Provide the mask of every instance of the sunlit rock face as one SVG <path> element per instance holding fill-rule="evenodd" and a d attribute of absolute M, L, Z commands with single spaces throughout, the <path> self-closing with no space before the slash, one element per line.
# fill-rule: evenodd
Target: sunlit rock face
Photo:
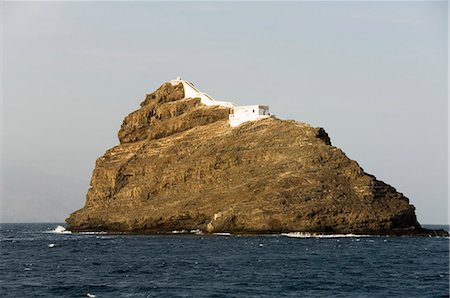
<path fill-rule="evenodd" d="M 207 106 L 202 104 L 199 98 L 185 98 L 182 84 L 165 83 L 141 103 L 141 107 L 126 117 L 118 133 L 120 144 L 108 150 L 97 160 L 84 207 L 70 215 L 66 222 L 72 231 L 96 231 L 150 233 L 169 233 L 174 230 L 199 230 L 204 232 L 263 233 L 298 231 L 325 233 L 394 234 L 426 234 L 417 221 L 414 208 L 404 196 L 393 188 L 368 174 L 354 161 L 350 159 L 338 148 L 331 145 L 330 139 L 324 130 L 302 123 L 271 118 L 246 122 L 234 128 L 229 125 L 229 108 L 221 106 Z"/>

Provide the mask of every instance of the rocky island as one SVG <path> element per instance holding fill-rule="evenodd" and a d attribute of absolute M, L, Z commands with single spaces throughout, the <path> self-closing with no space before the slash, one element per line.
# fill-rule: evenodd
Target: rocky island
<path fill-rule="evenodd" d="M 225 232 L 246 234 L 292 232 L 409 235 L 443 235 L 447 232 L 425 230 L 417 221 L 414 207 L 405 196 L 389 185 L 364 172 L 357 162 L 350 159 L 338 148 L 334 147 L 324 129 L 293 121 L 283 121 L 264 112 L 264 116 L 230 126 L 234 106 L 223 102 L 210 102 L 211 97 L 203 93 L 194 94 L 188 82 L 179 80 L 164 84 L 146 97 L 139 109 L 126 116 L 118 134 L 120 144 L 108 150 L 96 162 L 84 207 L 67 217 L 68 228 L 73 231 L 97 231 L 139 233 L 170 233 L 175 230 L 194 230 L 209 233 Z"/>

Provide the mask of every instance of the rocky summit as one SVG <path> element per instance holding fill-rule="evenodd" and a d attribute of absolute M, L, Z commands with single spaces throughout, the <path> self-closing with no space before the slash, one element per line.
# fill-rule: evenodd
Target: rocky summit
<path fill-rule="evenodd" d="M 185 98 L 183 84 L 165 83 L 142 102 L 139 109 L 126 116 L 118 134 L 120 144 L 108 150 L 97 160 L 83 208 L 71 214 L 66 221 L 71 231 L 99 231 L 137 233 L 170 233 L 174 231 L 200 231 L 206 233 L 228 232 L 246 234 L 292 232 L 409 235 L 441 234 L 444 232 L 424 230 L 417 221 L 414 207 L 405 196 L 389 185 L 364 172 L 357 162 L 350 159 L 338 148 L 334 147 L 324 129 L 293 121 L 280 120 L 274 117 L 244 123 L 236 127 L 230 127 L 228 118 L 231 108 L 220 106 L 209 106 L 202 104 L 200 98 Z"/>

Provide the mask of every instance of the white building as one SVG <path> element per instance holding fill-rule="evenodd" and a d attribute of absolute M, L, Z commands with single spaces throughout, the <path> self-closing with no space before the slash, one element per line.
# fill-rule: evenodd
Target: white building
<path fill-rule="evenodd" d="M 213 98 L 209 95 L 203 92 L 200 92 L 192 83 L 182 79 L 180 77 L 170 82 L 172 85 L 183 84 L 185 98 L 201 98 L 201 103 L 210 106 L 218 105 L 230 108 L 229 122 L 231 127 L 235 127 L 245 122 L 249 121 L 253 121 L 265 118 L 272 117 L 272 116 L 269 112 L 269 106 L 265 105 L 260 105 L 238 106 L 231 102 L 222 101 L 218 101 Z"/>
<path fill-rule="evenodd" d="M 229 118 L 230 126 L 235 127 L 245 122 L 249 121 L 253 121 L 265 118 L 271 117 L 269 110 L 269 106 L 265 105 L 250 105 L 248 106 L 238 106 L 233 108 L 230 113 Z"/>

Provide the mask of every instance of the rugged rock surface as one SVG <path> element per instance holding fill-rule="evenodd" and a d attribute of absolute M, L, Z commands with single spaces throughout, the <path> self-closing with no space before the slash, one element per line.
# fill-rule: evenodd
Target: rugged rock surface
<path fill-rule="evenodd" d="M 120 143 L 97 160 L 88 192 L 85 207 L 71 214 L 67 221 L 69 228 L 74 231 L 96 231 L 151 233 L 169 233 L 174 230 L 200 230 L 206 232 L 258 233 L 298 231 L 328 233 L 395 234 L 424 234 L 433 232 L 422 229 L 416 219 L 414 208 L 404 196 L 393 188 L 368 174 L 354 161 L 348 158 L 340 149 L 333 147 L 327 134 L 322 128 L 314 128 L 306 124 L 272 118 L 246 123 L 232 129 L 228 123 L 229 109 L 217 106 L 209 107 L 202 105 L 197 98 L 184 99 L 183 86 L 166 83 L 142 102 L 140 108 L 126 117 L 118 134 Z"/>

